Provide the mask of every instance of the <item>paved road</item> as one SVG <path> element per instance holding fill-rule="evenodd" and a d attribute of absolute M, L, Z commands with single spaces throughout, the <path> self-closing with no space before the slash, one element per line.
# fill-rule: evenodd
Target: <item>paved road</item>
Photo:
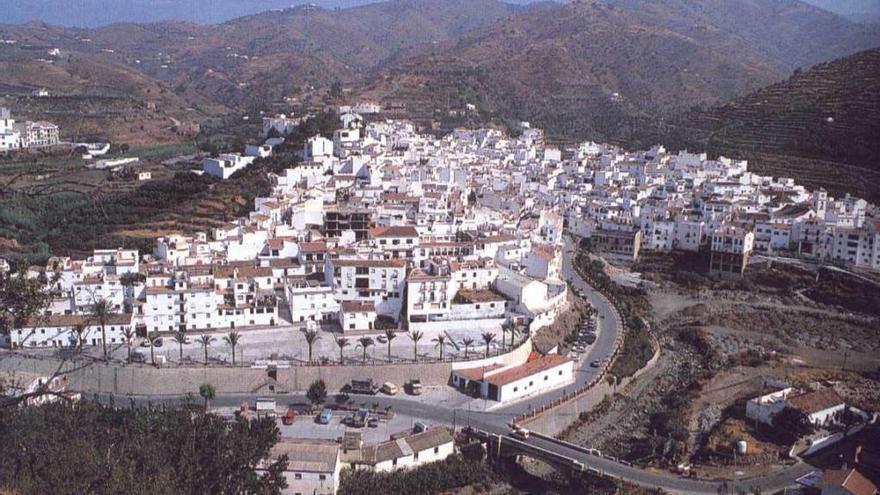
<path fill-rule="evenodd" d="M 533 407 L 554 400 L 564 392 L 560 389 L 531 397 L 525 401 L 488 411 L 473 411 L 451 408 L 442 404 L 422 402 L 415 398 L 403 396 L 390 397 L 386 396 L 350 396 L 356 402 L 377 403 L 381 409 L 390 405 L 393 410 L 405 415 L 431 422 L 462 426 L 468 425 L 488 432 L 507 436 L 509 429 L 508 425 L 515 416 Z M 722 481 L 693 480 L 680 477 L 671 473 L 650 471 L 628 466 L 612 460 L 588 454 L 574 447 L 540 438 L 533 435 L 525 443 L 577 460 L 608 475 L 645 486 L 661 488 L 674 493 L 703 494 L 716 494 Z M 599 313 L 600 332 L 586 359 L 582 360 L 576 375 L 577 387 L 585 384 L 600 371 L 588 365 L 593 360 L 605 360 L 613 350 L 614 342 L 621 328 L 619 318 L 611 303 L 582 280 L 572 268 L 572 251 L 566 249 L 564 254 L 563 273 L 573 287 L 583 289 L 586 297 Z M 775 472 L 760 478 L 727 482 L 728 487 L 732 489 L 739 487 L 748 491 L 755 486 L 766 492 L 772 492 L 794 485 L 795 480 L 813 469 L 804 463 L 790 467 L 778 468 Z M 229 394 L 217 397 L 211 404 L 222 407 L 236 407 L 243 401 L 254 402 L 257 396 Z M 133 399 L 139 404 L 177 403 L 181 397 L 154 397 Z M 294 405 L 309 403 L 304 395 L 276 396 L 279 403 Z"/>

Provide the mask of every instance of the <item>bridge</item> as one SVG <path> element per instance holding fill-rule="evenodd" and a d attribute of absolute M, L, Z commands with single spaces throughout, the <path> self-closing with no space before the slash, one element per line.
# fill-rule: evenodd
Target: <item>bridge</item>
<path fill-rule="evenodd" d="M 649 488 L 659 488 L 672 493 L 710 495 L 725 489 L 731 492 L 751 492 L 755 489 L 770 493 L 781 490 L 792 485 L 796 479 L 811 472 L 814 468 L 805 464 L 797 464 L 754 479 L 726 480 L 712 480 L 689 478 L 666 472 L 644 470 L 626 461 L 602 455 L 598 450 L 583 447 L 534 432 L 525 437 L 487 431 L 469 427 L 462 430 L 466 435 L 485 444 L 489 462 L 502 462 L 519 457 L 529 457 L 540 461 L 552 467 L 563 476 L 576 477 L 588 474 L 615 481 L 623 481 Z"/>

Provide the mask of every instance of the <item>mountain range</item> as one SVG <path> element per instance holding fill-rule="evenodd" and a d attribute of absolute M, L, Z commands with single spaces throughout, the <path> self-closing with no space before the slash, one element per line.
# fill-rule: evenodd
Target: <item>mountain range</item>
<path fill-rule="evenodd" d="M 136 101 L 151 101 L 173 111 L 175 120 L 185 111 L 209 114 L 231 110 L 260 109 L 287 96 L 317 95 L 326 100 L 330 89 L 351 91 L 347 99 L 362 97 L 403 104 L 415 120 L 443 127 L 457 123 L 448 115 L 473 103 L 484 119 L 532 121 L 558 140 L 592 139 L 639 145 L 649 129 L 671 126 L 690 111 L 709 109 L 729 103 L 818 64 L 880 46 L 880 27 L 859 23 L 798 0 L 580 0 L 560 4 L 549 2 L 515 5 L 494 0 L 391 0 L 344 9 L 331 9 L 308 5 L 245 16 L 211 26 L 178 21 L 143 24 L 114 24 L 92 29 L 58 27 L 40 22 L 0 26 L 0 38 L 17 42 L 0 46 L 0 88 L 16 95 L 40 86 L 65 94 L 102 92 L 127 95 Z M 46 49 L 61 48 L 61 54 L 46 63 Z"/>

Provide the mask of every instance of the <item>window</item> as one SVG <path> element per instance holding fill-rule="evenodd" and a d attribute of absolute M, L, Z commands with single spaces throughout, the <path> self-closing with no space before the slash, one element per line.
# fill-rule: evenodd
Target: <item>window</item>
<path fill-rule="evenodd" d="M 439 447 L 434 447 L 434 452 L 435 454 L 439 453 Z"/>
<path fill-rule="evenodd" d="M 392 460 L 392 464 L 393 466 L 397 466 L 397 458 L 396 458 Z"/>
<path fill-rule="evenodd" d="M 326 480 L 326 475 L 324 474 L 319 474 L 319 480 L 323 481 Z"/>
<path fill-rule="evenodd" d="M 302 478 L 302 474 L 300 473 L 296 473 L 295 472 L 294 477 L 297 480 L 301 480 Z"/>

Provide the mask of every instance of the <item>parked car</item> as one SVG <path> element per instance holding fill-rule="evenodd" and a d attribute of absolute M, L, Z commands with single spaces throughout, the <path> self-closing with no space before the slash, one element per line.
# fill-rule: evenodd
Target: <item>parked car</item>
<path fill-rule="evenodd" d="M 410 395 L 422 395 L 422 385 L 419 379 L 412 379 L 408 385 Z"/>
<path fill-rule="evenodd" d="M 372 416 L 368 419 L 367 426 L 371 428 L 375 428 L 379 426 L 379 420 L 378 416 Z"/>
<path fill-rule="evenodd" d="M 317 419 L 319 424 L 328 424 L 331 422 L 333 414 L 331 409 L 325 407 L 319 415 Z"/>
<path fill-rule="evenodd" d="M 282 423 L 285 425 L 292 425 L 295 419 L 297 414 L 296 410 L 292 407 L 290 407 L 282 418 Z"/>
<path fill-rule="evenodd" d="M 137 350 L 139 351 L 136 351 L 132 352 L 131 358 L 132 362 L 141 363 L 145 363 L 147 359 L 147 358 L 144 352 Z"/>
<path fill-rule="evenodd" d="M 394 384 L 390 382 L 387 382 L 382 385 L 381 390 L 384 393 L 388 395 L 396 395 L 398 392 L 398 387 Z"/>
<path fill-rule="evenodd" d="M 162 347 L 164 342 L 162 337 L 158 337 L 160 338 L 156 338 L 153 342 L 153 345 L 158 348 Z"/>
<path fill-rule="evenodd" d="M 413 428 L 414 433 L 421 433 L 428 430 L 428 425 L 425 423 L 421 422 L 415 422 Z"/>
<path fill-rule="evenodd" d="M 597 360 L 595 360 L 590 363 L 591 368 L 592 367 L 595 368 L 599 368 L 601 365 L 601 361 Z"/>

